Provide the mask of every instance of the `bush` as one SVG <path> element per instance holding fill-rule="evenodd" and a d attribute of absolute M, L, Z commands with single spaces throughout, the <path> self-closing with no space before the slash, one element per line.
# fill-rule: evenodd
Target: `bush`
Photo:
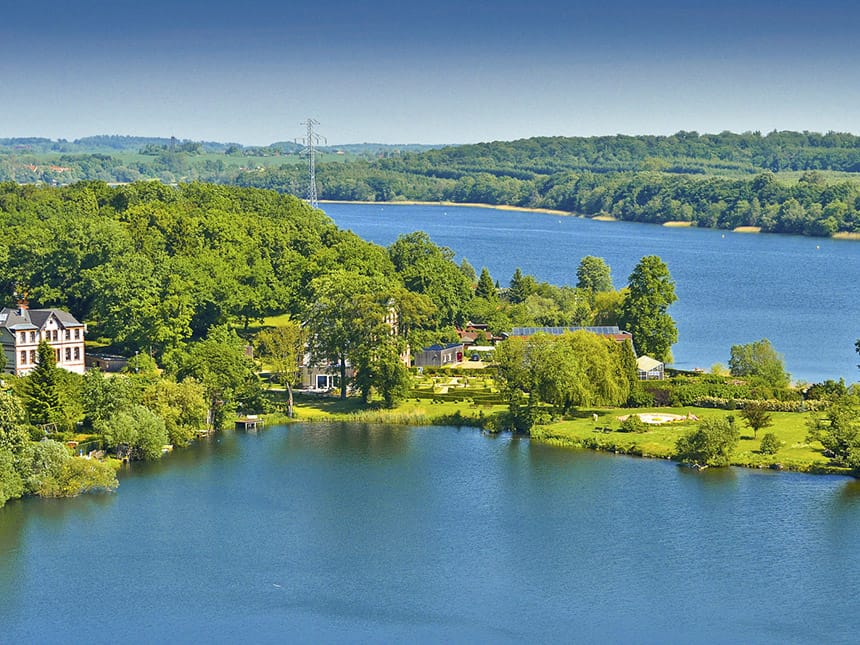
<path fill-rule="evenodd" d="M 653 407 L 655 404 L 654 396 L 649 392 L 636 386 L 631 392 L 626 404 L 627 407 Z"/>
<path fill-rule="evenodd" d="M 731 454 L 740 439 L 739 433 L 735 425 L 726 419 L 709 418 L 702 421 L 699 427 L 679 438 L 676 444 L 677 457 L 680 461 L 697 465 L 718 466 L 729 466 Z"/>
<path fill-rule="evenodd" d="M 644 421 L 642 421 L 638 415 L 632 414 L 622 421 L 620 428 L 620 432 L 627 432 L 644 433 L 648 431 L 649 427 Z"/>
<path fill-rule="evenodd" d="M 762 454 L 772 455 L 777 453 L 781 444 L 774 433 L 768 432 L 763 435 L 760 446 L 759 452 Z"/>

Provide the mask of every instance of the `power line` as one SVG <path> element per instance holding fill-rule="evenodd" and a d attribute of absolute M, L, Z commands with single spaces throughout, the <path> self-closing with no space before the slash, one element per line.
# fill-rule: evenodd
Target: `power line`
<path fill-rule="evenodd" d="M 307 201 L 312 207 L 317 208 L 318 204 L 317 186 L 315 176 L 315 157 L 316 147 L 322 142 L 327 144 L 327 140 L 313 129 L 320 124 L 314 118 L 309 118 L 300 124 L 306 126 L 306 133 L 305 137 L 296 139 L 296 142 L 302 143 L 305 147 L 304 153 L 308 156 L 308 162 L 309 180 L 307 194 Z"/>

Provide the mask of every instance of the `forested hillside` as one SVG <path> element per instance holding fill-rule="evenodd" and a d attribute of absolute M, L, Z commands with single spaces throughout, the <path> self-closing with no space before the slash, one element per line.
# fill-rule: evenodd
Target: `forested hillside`
<path fill-rule="evenodd" d="M 202 184 L 170 187 L 154 181 L 113 188 L 97 182 L 85 182 L 61 189 L 0 183 L 0 225 L 5 233 L 0 244 L 0 289 L 8 304 L 14 291 L 27 291 L 33 307 L 60 306 L 93 323 L 93 331 L 128 349 L 153 349 L 158 353 L 194 337 L 202 337 L 211 326 L 229 321 L 248 322 L 272 313 L 300 313 L 311 299 L 310 285 L 317 276 L 339 270 L 352 269 L 365 275 L 394 276 L 394 270 L 383 249 L 338 229 L 322 212 L 312 209 L 298 199 L 272 192 Z"/>
<path fill-rule="evenodd" d="M 402 200 L 443 201 L 555 209 L 587 216 L 605 215 L 625 220 L 659 223 L 678 221 L 705 227 L 733 228 L 746 225 L 770 232 L 823 236 L 860 233 L 860 137 L 839 133 L 780 132 L 713 135 L 683 132 L 670 136 L 548 137 L 411 151 L 415 147 L 389 148 L 366 145 L 327 150 L 317 161 L 318 193 L 322 199 L 376 201 Z M 74 145 L 99 145 L 85 154 L 68 152 L 67 143 L 51 154 L 45 140 L 0 140 L 0 178 L 25 183 L 67 184 L 84 178 L 123 183 L 149 177 L 168 183 L 198 180 L 270 189 L 303 197 L 307 190 L 307 169 L 296 144 L 275 144 L 262 148 L 164 140 L 142 140 L 125 137 L 98 137 Z M 110 146 L 127 146 L 141 144 L 138 152 L 111 152 Z"/>

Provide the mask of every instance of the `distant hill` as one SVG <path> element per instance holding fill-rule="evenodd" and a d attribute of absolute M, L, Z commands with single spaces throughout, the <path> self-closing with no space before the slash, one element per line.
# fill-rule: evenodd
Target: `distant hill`
<path fill-rule="evenodd" d="M 205 152 L 247 151 L 265 154 L 265 151 L 277 151 L 288 154 L 295 154 L 304 149 L 302 145 L 293 141 L 280 141 L 264 146 L 247 146 L 234 142 L 199 141 L 167 137 L 150 137 L 119 135 L 95 135 L 72 140 L 35 137 L 0 138 L 0 150 L 29 151 L 35 153 L 50 153 L 89 154 L 109 152 L 136 152 L 146 149 L 165 148 L 191 144 L 199 144 L 200 149 Z M 355 143 L 357 144 L 324 145 L 319 147 L 320 151 L 334 154 L 341 153 L 358 156 L 374 157 L 407 152 L 419 152 L 443 147 L 442 145 L 414 144 Z"/>
<path fill-rule="evenodd" d="M 369 201 L 415 200 L 489 204 L 555 209 L 587 216 L 607 215 L 618 219 L 660 223 L 679 222 L 718 228 L 754 227 L 773 232 L 826 236 L 836 234 L 860 236 L 860 137 L 848 133 L 760 132 L 705 134 L 682 131 L 670 136 L 624 135 L 593 137 L 545 137 L 464 145 L 381 144 L 371 143 L 320 146 L 317 161 L 317 190 L 322 199 Z M 0 139 L 0 182 L 67 184 L 86 179 L 119 183 L 152 178 L 166 183 L 200 181 L 265 188 L 298 195 L 306 194 L 307 173 L 301 145 L 291 141 L 262 146 L 143 137 L 105 135 L 69 141 L 27 137 Z"/>

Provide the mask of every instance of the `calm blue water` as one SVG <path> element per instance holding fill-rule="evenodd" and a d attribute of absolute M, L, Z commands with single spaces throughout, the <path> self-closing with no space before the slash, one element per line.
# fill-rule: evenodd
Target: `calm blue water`
<path fill-rule="evenodd" d="M 123 479 L 119 493 L 66 500 L 26 500 L 0 508 L 0 641 L 5 643 L 98 642 L 710 642 L 855 643 L 860 625 L 854 592 L 860 579 L 860 485 L 844 478 L 734 470 L 696 474 L 670 463 L 549 448 L 508 436 L 489 438 L 472 429 L 321 425 L 274 427 L 259 435 L 229 434 L 167 457 L 162 463 L 138 466 Z"/>
<path fill-rule="evenodd" d="M 479 270 L 485 265 L 502 286 L 507 284 L 516 267 L 552 283 L 576 285 L 576 269 L 583 255 L 602 256 L 610 265 L 616 287 L 624 286 L 632 269 L 642 256 L 656 254 L 666 262 L 676 283 L 678 301 L 669 309 L 679 327 L 679 341 L 673 348 L 676 367 L 687 369 L 728 362 L 731 345 L 767 338 L 785 357 L 786 366 L 795 379 L 813 382 L 844 377 L 848 383 L 860 380 L 854 343 L 860 336 L 860 242 L 787 236 L 742 234 L 704 229 L 681 229 L 625 222 L 602 222 L 578 218 L 467 207 L 391 205 L 326 204 L 322 206 L 337 224 L 379 244 L 388 245 L 403 233 L 423 229 L 438 243 L 456 250 L 458 260 L 465 257 Z"/>

